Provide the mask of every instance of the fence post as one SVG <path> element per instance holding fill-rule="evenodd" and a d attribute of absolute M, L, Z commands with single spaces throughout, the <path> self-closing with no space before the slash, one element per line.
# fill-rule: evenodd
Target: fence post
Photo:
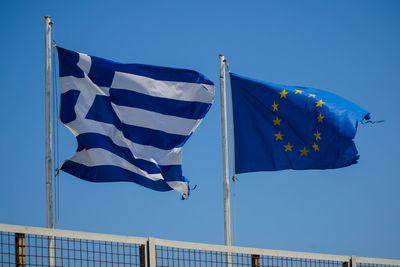
<path fill-rule="evenodd" d="M 254 267 L 260 267 L 260 255 L 258 255 L 252 254 L 251 257 L 251 266 Z"/>
<path fill-rule="evenodd" d="M 357 267 L 356 256 L 351 256 L 350 261 L 350 267 Z"/>
<path fill-rule="evenodd" d="M 148 238 L 147 244 L 148 260 L 148 267 L 156 267 L 156 258 L 155 243 L 153 238 Z"/>
<path fill-rule="evenodd" d="M 346 261 L 342 263 L 342 267 L 357 267 L 356 258 L 356 256 L 351 256 L 348 261 Z"/>
<path fill-rule="evenodd" d="M 146 267 L 146 246 L 144 245 L 140 245 L 139 248 L 139 266 L 142 267 Z"/>
<path fill-rule="evenodd" d="M 19 233 L 15 233 L 15 248 L 16 266 L 19 267 L 24 267 L 26 266 L 25 253 L 25 234 Z"/>

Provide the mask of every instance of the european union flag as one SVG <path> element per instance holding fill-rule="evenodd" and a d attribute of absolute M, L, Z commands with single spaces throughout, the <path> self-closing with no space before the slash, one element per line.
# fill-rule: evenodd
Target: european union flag
<path fill-rule="evenodd" d="M 356 133 L 358 122 L 369 118 L 369 113 L 355 104 L 343 98 L 329 92 L 312 88 L 280 85 L 251 79 L 236 74 L 230 73 L 232 96 L 234 128 L 235 158 L 235 173 L 241 173 L 259 171 L 271 171 L 287 169 L 327 169 L 344 167 L 356 163 L 359 157 L 353 139 Z"/>

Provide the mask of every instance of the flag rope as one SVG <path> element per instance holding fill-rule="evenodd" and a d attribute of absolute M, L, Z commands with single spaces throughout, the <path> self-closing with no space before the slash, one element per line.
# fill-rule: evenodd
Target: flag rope
<path fill-rule="evenodd" d="M 368 120 L 364 120 L 360 122 L 362 125 L 370 123 L 373 124 L 378 123 L 382 123 L 386 121 L 384 120 L 374 121 Z"/>
<path fill-rule="evenodd" d="M 52 72 L 52 91 L 53 101 L 52 105 L 53 107 L 52 111 L 53 131 L 53 161 L 54 179 L 55 183 L 54 185 L 55 197 L 54 195 L 55 203 L 55 225 L 57 226 L 59 225 L 60 213 L 59 186 L 60 188 L 59 173 L 59 167 L 60 163 L 59 158 L 59 122 L 58 118 L 59 104 L 58 98 L 59 94 L 59 89 L 57 85 L 57 64 L 54 64 L 56 61 L 56 54 L 55 50 L 56 44 L 54 36 L 54 24 L 52 21 L 51 25 L 52 43 L 53 47 L 52 52 L 52 59 L 53 65 Z"/>
<path fill-rule="evenodd" d="M 232 177 L 233 181 L 236 174 L 235 169 L 235 154 L 234 135 L 234 126 L 233 113 L 232 94 L 231 85 L 230 74 L 230 70 L 229 65 L 226 59 L 225 60 L 226 66 L 228 73 L 227 78 L 228 76 L 228 81 L 229 94 L 230 116 L 231 139 L 230 137 L 232 152 L 232 170 L 233 168 Z"/>
<path fill-rule="evenodd" d="M 235 158 L 234 135 L 234 126 L 233 113 L 232 96 L 231 85 L 230 74 L 230 70 L 228 62 L 226 58 L 225 58 L 224 62 L 228 73 L 227 78 L 228 88 L 228 92 L 230 111 L 230 126 L 231 130 L 230 141 L 231 145 L 232 173 L 233 190 L 232 195 L 232 245 L 234 245 L 236 241 L 236 231 L 237 205 L 236 186 L 235 182 L 237 179 L 235 171 Z"/>

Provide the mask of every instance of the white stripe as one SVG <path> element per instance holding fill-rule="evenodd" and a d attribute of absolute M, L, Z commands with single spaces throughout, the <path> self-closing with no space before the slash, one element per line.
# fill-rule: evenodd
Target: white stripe
<path fill-rule="evenodd" d="M 200 102 L 207 103 L 212 103 L 214 98 L 214 86 L 210 85 L 184 82 L 165 81 L 161 81 L 142 76 L 127 73 L 115 72 L 114 78 L 111 87 L 117 89 L 125 89 L 153 96 L 179 100 Z"/>
<path fill-rule="evenodd" d="M 147 160 L 156 163 L 160 165 L 181 165 L 182 151 L 182 147 L 176 148 L 169 150 L 160 149 L 152 146 L 147 145 L 143 145 L 135 143 L 128 139 L 123 136 L 122 132 L 117 129 L 114 125 L 95 121 L 91 120 L 81 119 L 79 121 L 77 114 L 77 120 L 70 122 L 64 126 L 68 127 L 75 136 L 79 134 L 88 133 L 98 133 L 109 137 L 116 145 L 128 148 L 133 154 L 137 158 Z"/>
<path fill-rule="evenodd" d="M 187 182 L 177 181 L 167 181 L 166 183 L 172 188 L 180 193 L 181 193 L 182 197 L 186 199 L 187 198 L 189 197 L 188 192 L 188 186 Z"/>
<path fill-rule="evenodd" d="M 194 131 L 195 127 L 203 120 L 199 119 L 200 120 L 182 118 L 169 115 L 166 115 L 151 111 L 130 107 L 121 106 L 113 104 L 112 105 L 118 116 L 123 123 L 162 131 L 173 134 L 183 135 L 187 136 Z"/>
<path fill-rule="evenodd" d="M 89 73 L 91 66 L 91 57 L 86 54 L 81 53 L 77 53 L 79 54 L 79 60 L 77 64 L 78 67 L 81 68 L 84 73 L 87 74 Z"/>
<path fill-rule="evenodd" d="M 128 161 L 106 150 L 99 148 L 95 148 L 87 150 L 83 150 L 76 153 L 73 158 L 70 159 L 71 161 L 82 164 L 88 167 L 100 166 L 109 165 L 117 166 L 140 175 L 148 178 L 154 181 L 163 180 L 163 176 L 159 173 L 155 174 L 149 174 L 145 171 L 132 164 Z"/>
<path fill-rule="evenodd" d="M 64 93 L 70 90 L 77 90 L 83 93 L 88 94 L 95 96 L 96 94 L 98 95 L 102 95 L 109 96 L 109 88 L 107 87 L 100 87 L 94 83 L 88 78 L 86 73 L 84 78 L 79 78 L 71 76 L 68 76 L 60 77 L 61 89 L 61 93 Z"/>

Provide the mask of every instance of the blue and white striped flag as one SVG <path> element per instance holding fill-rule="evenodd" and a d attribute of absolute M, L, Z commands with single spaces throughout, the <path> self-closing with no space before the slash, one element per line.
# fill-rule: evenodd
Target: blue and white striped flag
<path fill-rule="evenodd" d="M 196 71 L 138 64 L 123 64 L 57 47 L 59 62 L 61 89 L 61 104 L 60 119 L 76 137 L 78 144 L 76 154 L 62 164 L 61 170 L 88 181 L 97 182 L 130 181 L 158 191 L 176 190 L 186 199 L 189 194 L 188 180 L 182 175 L 182 147 L 201 122 L 211 106 L 214 98 L 214 86 L 212 82 Z"/>

